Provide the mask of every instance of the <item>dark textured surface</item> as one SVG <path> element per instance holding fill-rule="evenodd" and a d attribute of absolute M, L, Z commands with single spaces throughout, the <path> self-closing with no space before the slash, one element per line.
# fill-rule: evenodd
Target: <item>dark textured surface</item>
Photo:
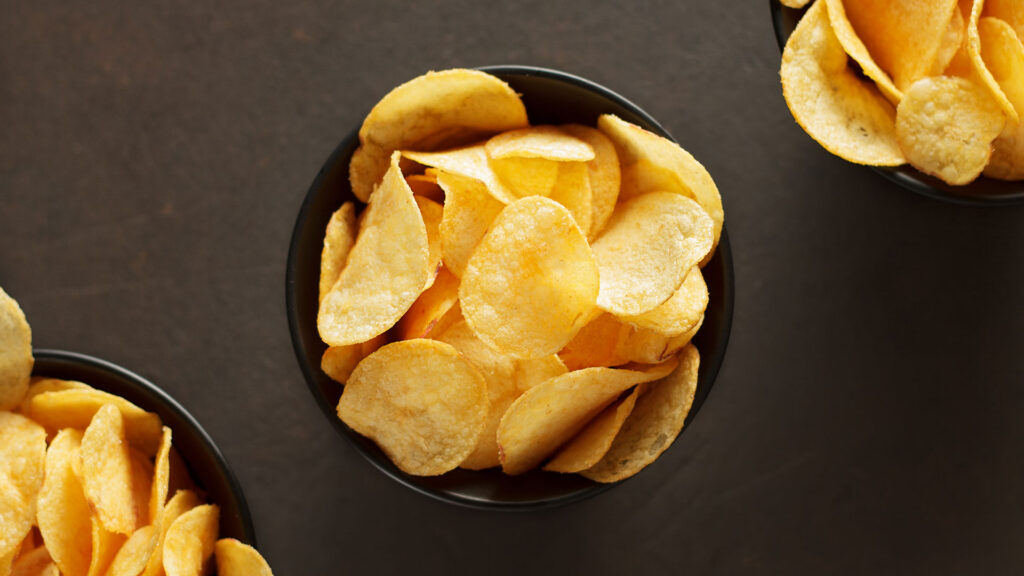
<path fill-rule="evenodd" d="M 36 346 L 87 352 L 124 365 L 162 386 L 200 421 L 231 462 L 251 505 L 261 549 L 279 576 L 387 572 L 663 572 L 687 569 L 693 573 L 1008 573 L 1024 566 L 1024 298 L 1024 207 L 981 209 L 944 204 L 906 192 L 873 173 L 828 155 L 795 126 L 780 95 L 777 49 L 766 2 L 582 3 L 369 2 L 129 3 L 2 0 L 0 18 L 0 284 L 21 302 L 32 324 Z M 329 152 L 388 88 L 430 69 L 516 62 L 558 68 L 602 83 L 645 108 L 710 170 L 723 194 L 737 277 L 736 309 L 728 355 L 698 420 L 656 464 L 622 486 L 568 507 L 530 514 L 487 513 L 445 505 L 409 491 L 375 470 L 325 422 L 304 384 L 290 344 L 284 306 L 284 270 L 289 237 L 302 197 Z"/>

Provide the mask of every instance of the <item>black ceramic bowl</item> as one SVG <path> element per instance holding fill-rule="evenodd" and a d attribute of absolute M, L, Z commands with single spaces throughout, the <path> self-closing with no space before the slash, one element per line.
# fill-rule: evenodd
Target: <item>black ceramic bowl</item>
<path fill-rule="evenodd" d="M 220 509 L 220 537 L 231 537 L 255 546 L 255 532 L 244 495 L 223 456 L 203 428 L 184 408 L 157 386 L 133 372 L 104 360 L 78 353 L 56 350 L 36 349 L 33 353 L 36 360 L 32 375 L 79 381 L 101 390 L 120 396 L 148 411 L 158 414 L 164 425 L 170 427 L 173 435 L 172 444 L 182 457 L 198 487 L 205 491 L 207 500 L 218 505 Z"/>
<path fill-rule="evenodd" d="M 966 186 L 952 186 L 936 178 L 918 171 L 909 164 L 897 167 L 870 167 L 876 172 L 888 179 L 910 190 L 931 198 L 959 204 L 981 206 L 995 206 L 1019 204 L 1024 203 L 1024 182 L 1011 182 L 992 179 L 982 176 Z M 796 9 L 785 7 L 777 0 L 769 0 L 774 30 L 781 51 L 806 9 Z"/>
<path fill-rule="evenodd" d="M 320 369 L 320 359 L 326 347 L 319 337 L 316 324 L 318 300 L 319 262 L 325 228 L 331 215 L 343 202 L 354 199 L 349 186 L 347 174 L 349 159 L 358 144 L 357 129 L 347 135 L 330 156 L 309 189 L 298 216 L 291 243 L 287 267 L 286 301 L 291 333 L 298 360 L 310 390 L 324 414 L 339 433 L 349 439 L 369 461 L 387 475 L 415 491 L 450 503 L 487 509 L 535 509 L 573 502 L 598 493 L 609 487 L 578 476 L 535 471 L 519 476 L 506 476 L 496 469 L 482 471 L 455 470 L 439 477 L 417 477 L 401 473 L 372 441 L 354 432 L 338 419 L 335 410 L 342 391 L 341 385 L 329 379 Z M 584 79 L 563 72 L 527 66 L 493 66 L 480 68 L 505 81 L 522 96 L 532 124 L 557 123 L 581 123 L 594 126 L 599 114 L 612 113 L 661 135 L 672 138 L 656 121 L 634 104 L 608 89 Z M 695 340 L 702 357 L 696 399 L 686 422 L 695 417 L 714 382 L 726 349 L 733 309 L 733 274 L 728 236 L 724 228 L 716 254 L 703 271 L 711 295 L 703 326 Z"/>

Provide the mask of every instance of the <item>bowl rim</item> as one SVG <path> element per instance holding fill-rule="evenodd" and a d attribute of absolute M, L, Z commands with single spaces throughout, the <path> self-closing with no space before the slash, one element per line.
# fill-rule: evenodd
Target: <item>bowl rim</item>
<path fill-rule="evenodd" d="M 228 487 L 236 503 L 246 543 L 256 549 L 257 542 L 253 519 L 244 493 L 226 458 L 200 423 L 183 406 L 160 387 L 135 372 L 106 360 L 87 354 L 65 350 L 46 348 L 37 348 L 32 351 L 36 363 L 33 367 L 33 376 L 40 360 L 72 366 L 82 365 L 108 373 L 117 378 L 137 386 L 154 396 L 170 411 L 191 427 L 203 448 L 213 459 L 227 481 Z"/>
<path fill-rule="evenodd" d="M 996 195 L 970 194 L 970 184 L 960 187 L 963 191 L 958 191 L 957 186 L 945 191 L 928 183 L 924 178 L 931 178 L 908 164 L 895 167 L 865 166 L 890 181 L 906 189 L 926 197 L 936 200 L 963 206 L 982 207 L 1000 207 L 1024 204 L 1024 182 L 1020 182 L 1020 191 Z M 804 12 L 809 8 L 790 8 L 782 5 L 779 0 L 768 0 L 776 42 L 781 54 L 791 32 L 786 30 L 786 24 L 784 20 L 787 14 L 791 17 Z M 980 178 L 1003 185 L 1012 186 L 1013 182 L 991 179 L 981 174 Z"/>
<path fill-rule="evenodd" d="M 286 264 L 285 304 L 293 349 L 305 383 L 318 406 L 337 433 L 344 437 L 373 467 L 405 487 L 434 500 L 476 510 L 526 512 L 553 508 L 581 501 L 597 495 L 632 478 L 628 478 L 612 483 L 594 483 L 584 489 L 551 498 L 516 501 L 483 500 L 445 492 L 418 485 L 395 468 L 388 467 L 352 437 L 353 433 L 337 417 L 333 406 L 328 405 L 316 384 L 317 376 L 305 358 L 305 351 L 301 342 L 296 293 L 297 267 L 303 228 L 316 195 L 328 173 L 346 150 L 358 144 L 358 126 L 342 138 L 324 162 L 305 194 L 291 236 Z M 724 223 L 713 260 L 720 260 L 724 279 L 722 299 L 722 327 L 716 343 L 720 351 L 714 358 L 714 362 L 706 365 L 707 383 L 705 395 L 698 394 L 685 421 L 685 427 L 689 427 L 710 393 L 725 358 L 734 317 L 735 277 L 731 247 Z M 569 83 L 605 98 L 635 114 L 649 124 L 654 131 L 676 143 L 677 141 L 665 128 L 638 105 L 610 89 L 585 78 L 555 69 L 529 65 L 503 64 L 479 66 L 474 69 L 497 75 L 537 77 Z"/>

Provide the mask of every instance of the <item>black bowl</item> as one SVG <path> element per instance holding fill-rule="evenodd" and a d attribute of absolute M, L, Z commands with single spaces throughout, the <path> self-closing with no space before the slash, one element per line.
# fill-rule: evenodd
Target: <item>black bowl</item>
<path fill-rule="evenodd" d="M 159 415 L 164 425 L 172 429 L 172 444 L 182 457 L 193 479 L 209 500 L 220 507 L 220 538 L 232 537 L 256 547 L 255 533 L 250 513 L 243 493 L 223 456 L 204 429 L 184 408 L 157 386 L 131 371 L 106 361 L 83 354 L 56 350 L 38 349 L 33 351 L 35 362 L 32 376 L 38 376 L 79 381 L 93 387 L 122 397 L 142 408 Z"/>
<path fill-rule="evenodd" d="M 1004 206 L 1024 203 L 1024 182 L 1012 182 L 993 179 L 982 176 L 970 184 L 962 186 L 953 186 L 917 170 L 908 164 L 896 167 L 869 167 L 876 172 L 905 188 L 931 198 L 958 204 L 980 206 Z M 777 0 L 769 0 L 774 30 L 779 48 L 781 51 L 807 8 L 795 9 L 784 6 Z"/>
<path fill-rule="evenodd" d="M 449 503 L 488 509 L 536 509 L 569 503 L 597 494 L 611 485 L 596 483 L 577 475 L 565 475 L 536 471 L 519 476 L 508 476 L 495 469 L 483 471 L 455 470 L 438 477 L 418 477 L 405 474 L 396 467 L 372 441 L 354 432 L 338 419 L 335 410 L 343 388 L 320 371 L 320 359 L 327 346 L 319 338 L 316 323 L 318 296 L 319 264 L 325 227 L 331 215 L 343 202 L 354 199 L 349 186 L 347 173 L 349 159 L 358 144 L 357 129 L 347 135 L 326 161 L 307 193 L 296 222 L 287 263 L 286 302 L 293 345 L 308 386 L 324 414 L 339 433 L 349 439 L 370 462 L 391 478 L 416 491 Z M 532 123 L 581 123 L 593 126 L 600 114 L 611 113 L 666 137 L 672 138 L 657 122 L 637 106 L 608 89 L 582 78 L 558 71 L 534 67 L 509 65 L 480 68 L 505 81 L 521 95 Z M 697 393 L 687 424 L 695 417 L 713 384 L 725 353 L 733 312 L 733 270 L 728 236 L 724 228 L 716 254 L 703 271 L 711 296 L 704 323 L 694 342 L 702 354 Z"/>

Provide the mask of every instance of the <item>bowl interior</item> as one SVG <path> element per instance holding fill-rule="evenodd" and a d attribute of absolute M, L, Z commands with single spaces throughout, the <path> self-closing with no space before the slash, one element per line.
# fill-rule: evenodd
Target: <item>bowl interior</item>
<path fill-rule="evenodd" d="M 313 183 L 302 206 L 293 235 L 288 261 L 286 295 L 291 333 L 296 353 L 307 383 L 323 413 L 340 433 L 350 439 L 365 457 L 387 475 L 414 490 L 450 503 L 493 509 L 532 509 L 563 504 L 591 496 L 609 487 L 575 475 L 564 475 L 535 471 L 519 476 L 507 476 L 495 469 L 483 471 L 456 470 L 437 477 L 414 477 L 399 471 L 374 443 L 351 430 L 337 418 L 335 409 L 343 388 L 320 371 L 320 359 L 327 346 L 319 338 L 316 325 L 320 255 L 325 227 L 333 211 L 346 201 L 354 199 L 347 180 L 348 160 L 359 143 L 353 130 L 330 156 Z M 526 66 L 495 66 L 482 68 L 509 83 L 522 96 L 532 124 L 579 122 L 593 126 L 601 113 L 612 113 L 661 135 L 671 138 L 649 115 L 617 94 L 584 79 L 560 72 Z M 695 340 L 702 357 L 697 394 L 687 422 L 694 418 L 711 388 L 725 352 L 732 317 L 733 295 L 731 252 L 725 229 L 715 255 L 703 271 L 711 296 L 703 326 Z"/>
<path fill-rule="evenodd" d="M 231 537 L 255 546 L 255 532 L 245 498 L 223 456 L 197 421 L 179 404 L 158 387 L 140 376 L 116 365 L 87 355 L 57 350 L 34 350 L 35 364 L 32 375 L 79 381 L 101 390 L 120 396 L 148 411 L 158 414 L 164 425 L 171 428 L 173 435 L 172 444 L 186 463 L 193 479 L 202 490 L 206 491 L 208 500 L 220 506 L 220 537 Z"/>
<path fill-rule="evenodd" d="M 875 171 L 891 181 L 920 194 L 936 199 L 961 204 L 983 206 L 1010 205 L 1024 203 L 1024 183 L 1003 181 L 982 176 L 966 186 L 952 186 L 936 178 L 918 171 L 909 164 L 897 167 L 870 167 Z M 797 9 L 785 7 L 777 0 L 770 0 L 772 19 L 778 46 L 781 51 L 807 8 Z"/>

